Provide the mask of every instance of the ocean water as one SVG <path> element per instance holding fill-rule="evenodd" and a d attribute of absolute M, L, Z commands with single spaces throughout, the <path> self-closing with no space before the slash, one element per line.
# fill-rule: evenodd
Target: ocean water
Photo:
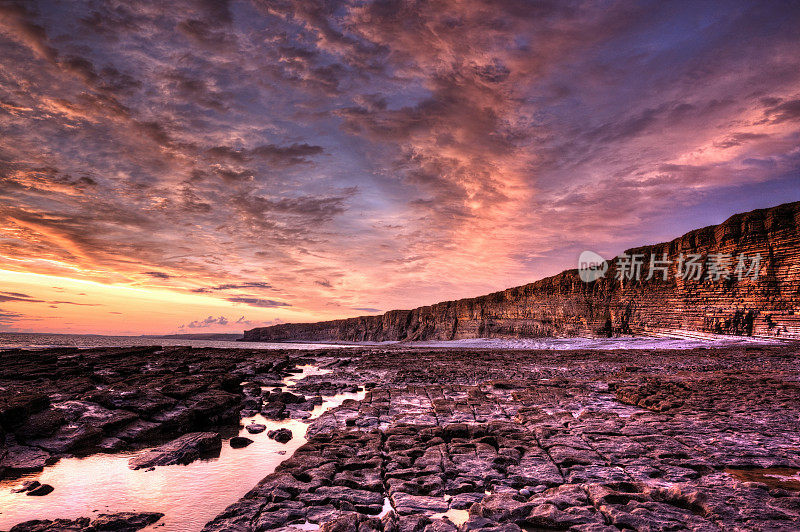
<path fill-rule="evenodd" d="M 384 347 L 468 349 L 553 350 L 572 350 L 577 349 L 600 350 L 629 349 L 683 349 L 728 347 L 762 345 L 781 345 L 787 343 L 787 339 L 717 335 L 685 331 L 674 331 L 673 333 L 656 336 L 634 336 L 607 338 L 520 338 L 516 339 L 482 338 L 445 341 L 383 342 L 344 342 L 336 344 L 314 343 L 292 343 L 246 342 L 194 339 L 159 338 L 155 337 L 17 333 L 0 333 L 0 350 L 13 348 L 40 349 L 52 347 L 77 347 L 81 348 L 98 347 L 163 346 L 190 346 L 196 348 L 289 349 L 310 350 L 324 348 L 350 348 L 359 346 Z"/>
<path fill-rule="evenodd" d="M 163 346 L 190 346 L 194 348 L 212 347 L 217 348 L 275 349 L 314 349 L 340 347 L 348 347 L 343 345 L 339 345 L 312 343 L 279 343 L 245 342 L 191 339 L 159 338 L 135 336 L 115 336 L 63 334 L 13 333 L 0 333 L 0 349 L 20 348 L 33 349 L 39 349 L 55 347 L 77 347 L 81 348 L 100 347 L 125 347 L 158 345 Z"/>

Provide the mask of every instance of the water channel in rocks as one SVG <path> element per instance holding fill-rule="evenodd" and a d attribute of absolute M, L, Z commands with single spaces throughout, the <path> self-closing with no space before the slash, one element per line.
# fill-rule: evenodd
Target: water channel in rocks
<path fill-rule="evenodd" d="M 196 461 L 187 465 L 160 466 L 151 471 L 130 469 L 127 461 L 149 449 L 129 453 L 97 454 L 87 457 L 63 459 L 39 472 L 11 480 L 0 481 L 0 530 L 7 530 L 16 524 L 33 519 L 72 519 L 126 511 L 164 513 L 164 517 L 148 529 L 181 532 L 198 531 L 228 506 L 237 501 L 304 443 L 308 421 L 337 406 L 347 399 L 363 400 L 365 391 L 323 397 L 323 404 L 316 407 L 307 420 L 289 419 L 278 421 L 268 420 L 259 415 L 242 417 L 239 435 L 250 438 L 254 442 L 245 448 L 233 449 L 228 443 L 231 438 L 224 438 L 220 456 L 210 459 Z M 45 497 L 33 497 L 11 491 L 28 479 L 51 485 L 56 489 Z M 326 374 L 330 371 L 308 365 L 299 367 L 303 372 L 284 378 L 284 389 L 290 390 L 300 380 L 308 376 Z M 268 438 L 267 432 L 284 427 L 292 431 L 293 438 L 284 445 Z M 250 434 L 243 428 L 253 422 L 263 424 L 268 428 L 260 434 Z"/>

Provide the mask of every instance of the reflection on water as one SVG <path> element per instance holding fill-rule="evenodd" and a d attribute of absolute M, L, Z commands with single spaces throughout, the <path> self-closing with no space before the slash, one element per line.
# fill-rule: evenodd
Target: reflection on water
<path fill-rule="evenodd" d="M 229 505 L 238 500 L 304 443 L 307 424 L 299 420 L 270 421 L 259 415 L 243 419 L 244 426 L 254 421 L 268 426 L 265 432 L 253 435 L 242 428 L 239 434 L 253 440 L 253 444 L 241 449 L 232 449 L 225 440 L 219 457 L 181 465 L 158 467 L 152 471 L 128 469 L 128 459 L 138 453 L 100 454 L 84 458 L 63 459 L 39 473 L 27 475 L 19 479 L 0 481 L 0 530 L 6 530 L 21 522 L 33 519 L 45 519 L 90 517 L 99 513 L 112 513 L 126 511 L 151 511 L 167 514 L 152 527 L 161 531 L 189 532 L 199 530 Z M 31 497 L 24 494 L 12 494 L 11 489 L 29 478 L 55 486 L 55 491 L 44 497 Z M 312 418 L 348 399 L 363 399 L 365 391 L 324 398 L 324 403 L 313 410 Z M 292 429 L 293 437 L 286 445 L 268 439 L 267 432 L 280 428 Z M 329 373 L 312 366 L 303 366 L 303 372 L 283 380 L 287 388 L 308 375 Z"/>
<path fill-rule="evenodd" d="M 455 526 L 460 526 L 466 522 L 469 518 L 469 510 L 460 510 L 451 508 L 447 511 L 442 513 L 432 515 L 431 517 L 435 519 L 446 518 L 452 522 Z"/>

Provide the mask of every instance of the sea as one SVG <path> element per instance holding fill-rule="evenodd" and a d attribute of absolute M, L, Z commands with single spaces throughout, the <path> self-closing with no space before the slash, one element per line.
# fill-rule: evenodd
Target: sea
<path fill-rule="evenodd" d="M 313 349 L 349 347 L 345 345 L 339 345 L 316 343 L 293 343 L 243 342 L 220 340 L 154 337 L 150 336 L 114 336 L 69 334 L 21 333 L 0 333 L 0 350 L 17 348 L 32 349 L 41 349 L 57 347 L 73 347 L 82 348 L 105 347 L 164 346 L 190 346 L 194 348 L 234 348 L 257 349 Z"/>
<path fill-rule="evenodd" d="M 673 334 L 660 336 L 635 336 L 608 338 L 528 338 L 511 339 L 483 338 L 443 341 L 389 342 L 345 342 L 334 344 L 321 343 L 261 342 L 239 342 L 232 340 L 146 336 L 121 336 L 27 333 L 0 333 L 0 349 L 41 349 L 57 347 L 75 347 L 82 348 L 105 347 L 162 346 L 189 346 L 197 348 L 287 349 L 309 350 L 327 348 L 339 348 L 375 346 L 432 349 L 444 348 L 452 349 L 569 350 L 579 349 L 600 350 L 631 349 L 690 349 L 785 344 L 786 340 L 771 338 L 756 338 L 737 336 L 714 335 L 677 331 Z"/>

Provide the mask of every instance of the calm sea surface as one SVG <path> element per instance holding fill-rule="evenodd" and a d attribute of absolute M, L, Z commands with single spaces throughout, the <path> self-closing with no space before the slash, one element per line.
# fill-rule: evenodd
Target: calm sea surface
<path fill-rule="evenodd" d="M 37 349 L 53 347 L 113 347 L 146 346 L 158 345 L 163 346 L 178 346 L 232 348 L 259 349 L 313 349 L 339 347 L 346 347 L 341 345 L 298 343 L 272 343 L 185 339 L 143 337 L 133 336 L 110 336 L 92 335 L 58 334 L 4 333 L 0 333 L 0 349 L 7 348 L 24 348 Z"/>

